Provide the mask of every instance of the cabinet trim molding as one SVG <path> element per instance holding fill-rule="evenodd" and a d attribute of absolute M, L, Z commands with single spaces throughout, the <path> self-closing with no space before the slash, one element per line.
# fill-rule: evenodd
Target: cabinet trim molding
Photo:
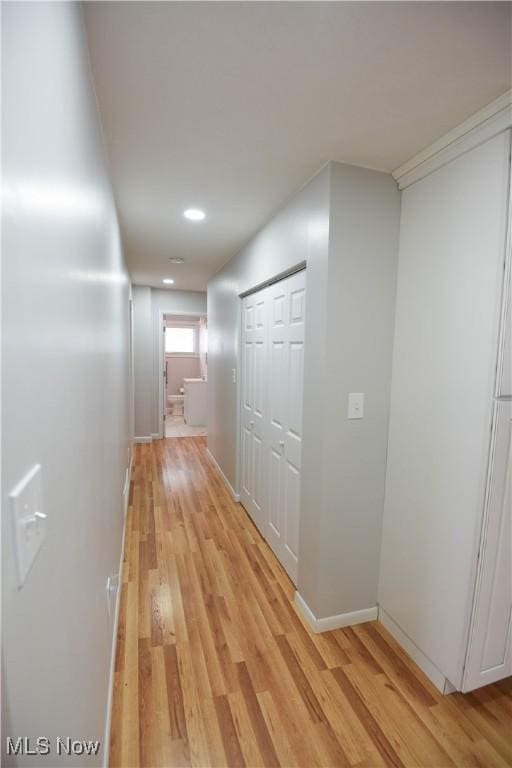
<path fill-rule="evenodd" d="M 393 171 L 392 175 L 398 185 L 399 189 L 404 189 L 452 160 L 512 126 L 512 90 L 509 90 L 440 138 Z"/>

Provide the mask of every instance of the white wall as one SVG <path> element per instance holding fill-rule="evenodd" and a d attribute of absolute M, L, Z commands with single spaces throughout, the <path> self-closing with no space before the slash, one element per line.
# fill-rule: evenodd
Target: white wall
<path fill-rule="evenodd" d="M 9 3 L 2 7 L 3 146 L 4 216 L 3 228 L 2 555 L 3 711 L 9 732 L 2 736 L 67 736 L 103 740 L 114 620 L 107 615 L 106 584 L 108 575 L 118 572 L 123 524 L 123 489 L 131 441 L 129 431 L 129 284 L 123 261 L 115 209 L 108 177 L 78 4 L 40 3 Z M 47 538 L 21 591 L 17 585 L 7 494 L 37 461 L 42 464 L 44 509 L 48 515 Z M 86 760 L 52 756 L 48 764 L 77 764 Z M 18 765 L 33 765 L 34 757 L 18 758 Z M 101 754 L 87 765 L 101 764 Z"/>
<path fill-rule="evenodd" d="M 160 428 L 159 405 L 159 355 L 162 338 L 160 319 L 162 311 L 185 315 L 206 315 L 206 293 L 174 290 L 161 290 L 148 287 L 133 285 L 134 316 L 134 390 L 135 436 L 141 438 L 158 434 Z"/>
<path fill-rule="evenodd" d="M 232 486 L 237 488 L 237 384 L 233 382 L 232 372 L 238 366 L 240 308 L 239 294 L 303 262 L 308 261 L 308 302 L 318 303 L 321 313 L 323 296 L 325 292 L 328 242 L 329 171 L 327 166 L 318 174 L 256 235 L 254 239 L 213 278 L 208 285 L 208 445 Z M 325 327 L 316 313 L 308 321 L 311 329 Z M 321 355 L 320 348 L 310 344 L 310 355 Z M 307 392 L 310 375 L 306 366 L 305 387 Z M 308 459 L 303 455 L 303 466 L 308 467 Z"/>
<path fill-rule="evenodd" d="M 453 684 L 460 686 L 478 550 L 488 456 L 506 230 L 510 131 L 488 141 L 403 190 L 392 395 L 379 603 L 415 645 Z"/>
<path fill-rule="evenodd" d="M 317 618 L 375 606 L 385 469 L 399 217 L 399 191 L 389 175 L 331 162 L 292 198 L 249 244 L 214 277 L 208 285 L 209 331 L 208 379 L 209 383 L 208 446 L 232 485 L 237 489 L 237 388 L 231 378 L 238 361 L 240 306 L 239 294 L 300 263 L 307 262 L 306 321 L 300 547 L 298 589 Z M 367 392 L 365 421 L 346 421 L 347 395 L 350 390 Z"/>
<path fill-rule="evenodd" d="M 323 388 L 324 449 L 321 480 L 326 523 L 321 527 L 317 569 L 319 574 L 316 605 L 319 617 L 358 610 L 376 605 L 385 481 L 399 231 L 400 195 L 391 176 L 360 168 L 333 163 L 331 169 L 331 193 L 326 338 L 327 350 Z M 364 419 L 347 420 L 348 392 L 365 392 Z"/>

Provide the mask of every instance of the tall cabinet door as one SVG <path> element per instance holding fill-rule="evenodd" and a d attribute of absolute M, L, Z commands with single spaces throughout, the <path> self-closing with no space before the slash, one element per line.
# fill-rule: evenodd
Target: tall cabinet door
<path fill-rule="evenodd" d="M 299 531 L 302 433 L 303 376 L 305 312 L 305 272 L 302 271 L 269 287 L 269 373 L 269 416 L 267 458 L 268 476 L 268 501 L 266 538 L 294 583 L 297 579 Z"/>
<path fill-rule="evenodd" d="M 241 392 L 241 501 L 260 531 L 264 534 L 265 526 L 264 505 L 265 487 L 264 451 L 267 416 L 266 362 L 267 348 L 267 291 L 264 290 L 244 298 L 242 304 L 242 369 Z"/>
<path fill-rule="evenodd" d="M 459 689 L 463 683 L 463 670 L 469 627 L 468 616 L 474 590 L 476 533 L 480 525 L 487 479 L 487 456 L 494 403 L 495 369 L 508 207 L 510 131 L 478 145 L 402 191 L 400 237 L 386 481 L 379 582 L 379 606 L 445 678 Z"/>
<path fill-rule="evenodd" d="M 505 400 L 496 402 L 486 509 L 480 554 L 481 562 L 476 587 L 474 610 L 462 689 L 465 692 L 494 682 L 512 674 L 512 537 L 511 522 L 512 500 L 512 403 Z"/>
<path fill-rule="evenodd" d="M 506 309 L 503 313 L 502 348 L 498 357 L 496 394 L 493 417 L 493 425 L 484 514 L 480 547 L 480 555 L 472 617 L 463 683 L 463 690 L 468 691 L 496 681 L 512 674 L 512 425 L 512 285 L 509 271 L 504 291 L 503 304 Z"/>
<path fill-rule="evenodd" d="M 502 323 L 498 356 L 496 391 L 486 494 L 475 593 L 467 654 L 462 688 L 465 692 L 494 682 L 512 674 L 512 426 L 512 264 L 505 262 Z"/>

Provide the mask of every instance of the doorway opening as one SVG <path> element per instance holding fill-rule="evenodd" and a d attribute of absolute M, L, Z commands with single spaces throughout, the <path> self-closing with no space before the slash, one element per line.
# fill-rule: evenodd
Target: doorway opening
<path fill-rule="evenodd" d="M 163 437 L 168 438 L 191 437 L 205 436 L 207 432 L 207 321 L 206 315 L 177 315 L 169 313 L 162 313 L 162 358 L 163 362 L 162 391 L 162 405 Z"/>

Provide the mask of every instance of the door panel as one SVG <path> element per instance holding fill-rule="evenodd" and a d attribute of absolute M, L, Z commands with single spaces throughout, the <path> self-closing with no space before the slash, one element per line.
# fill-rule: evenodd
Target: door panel
<path fill-rule="evenodd" d="M 305 289 L 301 287 L 296 290 L 291 291 L 290 296 L 290 324 L 302 323 L 304 322 L 305 304 Z"/>
<path fill-rule="evenodd" d="M 266 538 L 280 561 L 284 566 L 284 543 L 283 526 L 286 515 L 284 507 L 286 502 L 284 466 L 285 462 L 284 457 L 288 363 L 288 353 L 287 336 L 289 295 L 284 281 L 268 288 L 272 310 L 269 332 L 271 354 L 270 375 L 270 412 L 267 453 L 272 469 L 272 479 L 269 503 L 272 511 L 267 520 Z"/>
<path fill-rule="evenodd" d="M 512 457 L 511 450 L 512 428 L 512 403 L 508 402 L 496 402 L 494 441 L 489 479 L 489 493 L 480 554 L 480 572 L 477 581 L 475 604 L 463 685 L 463 690 L 468 691 L 496 681 L 512 674 L 511 618 L 512 600 L 512 562 L 511 555 L 512 539 L 511 522 L 512 498 Z"/>
<path fill-rule="evenodd" d="M 250 330 L 253 328 L 253 324 L 254 304 L 249 301 L 245 307 L 245 330 Z"/>
<path fill-rule="evenodd" d="M 300 502 L 303 381 L 305 302 L 305 272 L 300 272 L 270 287 L 272 309 L 272 320 L 269 331 L 272 354 L 272 382 L 268 453 L 270 458 L 272 480 L 271 485 L 271 513 L 268 518 L 267 539 L 294 583 L 297 579 Z"/>
<path fill-rule="evenodd" d="M 264 415 L 265 361 L 265 346 L 263 342 L 257 342 L 254 346 L 254 385 L 255 389 L 254 394 L 254 414 L 262 419 Z"/>
<path fill-rule="evenodd" d="M 244 384 L 245 382 L 244 390 L 244 406 L 247 410 L 252 411 L 253 403 L 252 389 L 253 385 L 253 373 L 252 369 L 253 367 L 252 363 L 253 359 L 253 342 L 246 342 L 244 350 Z"/>
<path fill-rule="evenodd" d="M 304 346 L 305 300 L 305 271 L 296 274 L 243 299 L 241 399 L 242 403 L 241 458 L 242 481 L 241 500 L 294 582 L 297 578 L 300 502 Z"/>
<path fill-rule="evenodd" d="M 290 346 L 289 373 L 289 434 L 293 435 L 301 440 L 302 424 L 303 380 L 302 372 L 303 370 L 303 342 L 291 342 Z"/>
<path fill-rule="evenodd" d="M 266 365 L 267 341 L 266 316 L 267 312 L 265 295 L 256 294 L 243 299 L 242 306 L 243 319 L 242 328 L 242 365 L 241 398 L 242 406 L 241 423 L 241 501 L 260 531 L 264 532 L 265 480 L 264 464 L 265 422 L 267 408 Z"/>
<path fill-rule="evenodd" d="M 277 327 L 284 326 L 284 320 L 285 304 L 286 296 L 278 289 L 277 295 L 274 295 L 272 299 L 273 311 L 273 320 L 272 327 Z"/>
<path fill-rule="evenodd" d="M 252 485 L 251 478 L 251 464 L 250 460 L 251 456 L 250 445 L 250 433 L 247 428 L 243 427 L 242 434 L 242 493 L 250 497 Z"/>
<path fill-rule="evenodd" d="M 263 500 L 263 455 L 262 440 L 258 435 L 253 432 L 253 448 L 252 452 L 254 485 L 253 494 L 253 502 L 257 509 L 258 517 L 262 508 Z"/>
<path fill-rule="evenodd" d="M 268 517 L 269 525 L 272 529 L 272 535 L 279 537 L 280 523 L 279 517 L 281 502 L 281 455 L 273 449 L 270 449 L 270 471 L 269 494 L 269 513 Z"/>
<path fill-rule="evenodd" d="M 298 469 L 289 462 L 286 462 L 286 507 L 285 518 L 286 522 L 285 539 L 284 543 L 285 545 L 287 556 L 292 558 L 296 563 L 298 556 L 299 526 L 300 481 L 300 473 Z"/>
<path fill-rule="evenodd" d="M 272 344 L 270 380 L 270 418 L 272 425 L 281 430 L 283 426 L 284 418 L 284 390 L 286 370 L 285 349 L 285 345 L 282 340 L 276 341 L 272 340 Z"/>

